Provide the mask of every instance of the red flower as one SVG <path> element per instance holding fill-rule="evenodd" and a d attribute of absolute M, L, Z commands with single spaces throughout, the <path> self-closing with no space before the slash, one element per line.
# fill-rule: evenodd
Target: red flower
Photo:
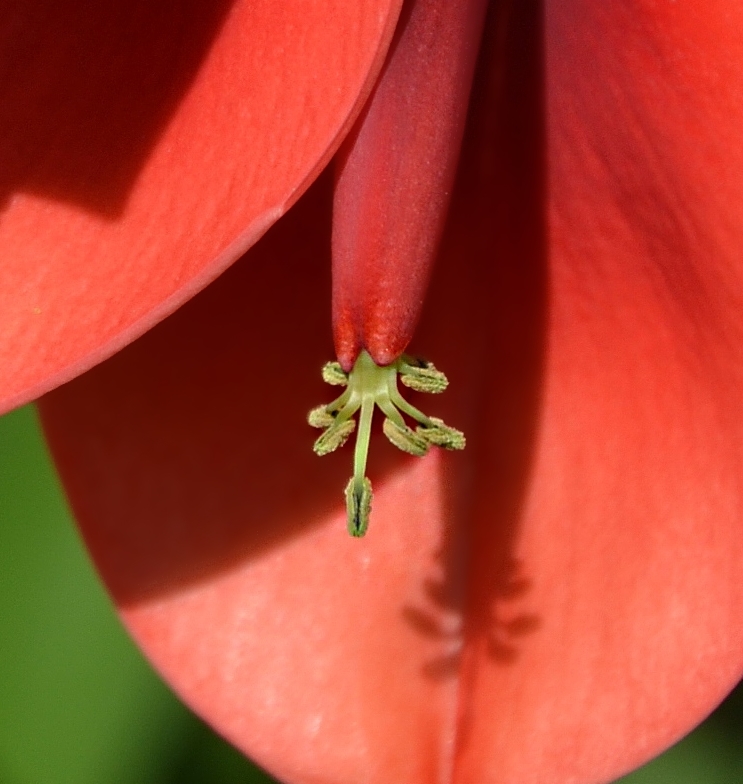
<path fill-rule="evenodd" d="M 328 322 L 331 184 L 324 175 L 237 265 L 142 339 L 41 401 L 46 430 L 89 547 L 133 634 L 181 695 L 238 745 L 289 782 L 606 782 L 667 746 L 706 714 L 740 676 L 743 663 L 743 394 L 743 199 L 741 10 L 719 0 L 697 7 L 651 0 L 492 3 L 449 217 L 414 346 L 446 370 L 453 383 L 435 410 L 469 435 L 465 453 L 409 459 L 376 445 L 369 464 L 376 491 L 372 530 L 361 543 L 343 535 L 346 459 L 313 457 L 303 416 L 324 394 L 316 372 L 332 352 Z M 77 374 L 143 332 L 222 271 L 272 223 L 322 169 L 366 100 L 394 29 L 396 3 L 201 2 L 92 7 L 73 1 L 0 11 L 2 180 L 7 194 L 0 223 L 3 398 L 12 407 Z"/>

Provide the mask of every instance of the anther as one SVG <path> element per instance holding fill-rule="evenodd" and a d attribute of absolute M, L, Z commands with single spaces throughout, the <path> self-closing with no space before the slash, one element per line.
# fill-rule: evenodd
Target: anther
<path fill-rule="evenodd" d="M 342 369 L 339 362 L 329 362 L 324 365 L 322 369 L 322 377 L 325 382 L 331 385 L 342 386 L 346 386 L 348 382 L 348 376 Z"/>
<path fill-rule="evenodd" d="M 352 418 L 341 423 L 335 423 L 326 429 L 324 433 L 315 441 L 313 448 L 317 455 L 323 456 L 334 451 L 345 443 L 353 432 L 356 424 Z"/>

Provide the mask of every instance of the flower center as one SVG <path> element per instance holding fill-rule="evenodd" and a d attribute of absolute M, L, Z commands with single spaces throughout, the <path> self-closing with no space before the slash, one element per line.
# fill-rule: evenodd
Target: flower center
<path fill-rule="evenodd" d="M 417 391 L 432 393 L 444 392 L 448 384 L 447 377 L 430 363 L 403 355 L 390 365 L 378 366 L 366 351 L 362 350 L 349 374 L 345 373 L 338 362 L 329 362 L 323 367 L 322 376 L 327 383 L 346 387 L 345 391 L 332 403 L 314 408 L 308 415 L 308 424 L 325 430 L 314 443 L 314 451 L 320 456 L 328 454 L 344 444 L 356 428 L 355 414 L 360 410 L 354 457 L 354 472 L 345 490 L 349 533 L 356 537 L 364 536 L 368 526 L 372 497 L 371 483 L 365 474 L 374 408 L 378 407 L 385 416 L 383 430 L 388 439 L 401 450 L 422 457 L 432 445 L 452 450 L 462 450 L 465 445 L 465 438 L 462 432 L 448 426 L 440 419 L 429 417 L 406 401 L 399 392 L 397 385 L 398 376 L 404 385 Z M 418 424 L 414 431 L 406 422 L 403 413 Z"/>

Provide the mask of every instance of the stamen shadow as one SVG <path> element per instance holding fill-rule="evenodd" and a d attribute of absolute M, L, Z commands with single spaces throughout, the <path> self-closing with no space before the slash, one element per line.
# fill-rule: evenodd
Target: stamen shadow
<path fill-rule="evenodd" d="M 415 346 L 423 356 L 431 356 L 450 378 L 450 388 L 440 402 L 445 421 L 465 431 L 468 443 L 464 454 L 444 458 L 449 524 L 443 534 L 434 574 L 422 587 L 420 603 L 402 608 L 403 619 L 422 636 L 441 640 L 442 653 L 424 664 L 423 674 L 436 680 L 459 676 L 468 650 L 484 648 L 492 663 L 503 666 L 516 662 L 521 646 L 540 628 L 541 618 L 528 607 L 531 580 L 515 553 L 539 415 L 545 348 L 547 289 L 545 193 L 546 185 L 542 5 L 539 1 L 493 4 L 489 13 L 457 183 L 441 254 Z"/>

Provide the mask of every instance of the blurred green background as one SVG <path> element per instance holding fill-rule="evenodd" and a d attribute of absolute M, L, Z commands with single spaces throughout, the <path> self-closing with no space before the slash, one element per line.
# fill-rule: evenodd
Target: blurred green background
<path fill-rule="evenodd" d="M 33 407 L 27 407 L 0 418 L 0 784 L 269 784 L 274 780 L 247 761 L 181 705 L 153 673 L 123 631 L 82 549 L 43 443 Z M 743 691 L 740 687 L 700 728 L 660 758 L 620 781 L 624 784 L 739 784 L 743 779 Z"/>

